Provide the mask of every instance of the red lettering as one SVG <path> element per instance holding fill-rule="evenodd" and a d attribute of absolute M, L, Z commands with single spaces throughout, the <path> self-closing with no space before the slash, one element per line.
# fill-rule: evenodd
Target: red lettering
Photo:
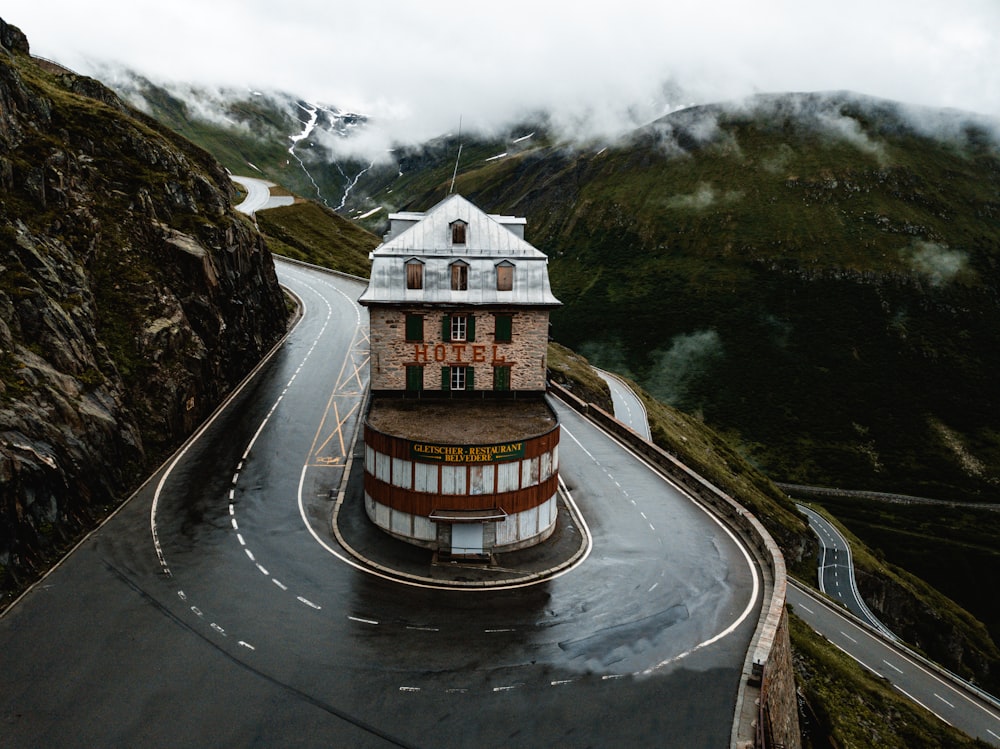
<path fill-rule="evenodd" d="M 492 349 L 492 363 L 506 362 L 505 356 L 500 356 L 498 352 L 498 346 L 493 344 Z"/>
<path fill-rule="evenodd" d="M 480 363 L 486 361 L 485 354 L 485 345 L 473 345 L 472 350 L 473 362 Z"/>
<path fill-rule="evenodd" d="M 463 363 L 462 355 L 464 354 L 466 348 L 466 344 L 456 344 L 452 346 L 455 357 L 455 361 L 459 363 Z"/>
<path fill-rule="evenodd" d="M 436 344 L 434 347 L 434 358 L 435 362 L 444 362 L 446 359 L 446 347 L 442 344 Z"/>
<path fill-rule="evenodd" d="M 428 344 L 414 344 L 414 362 L 428 362 Z"/>

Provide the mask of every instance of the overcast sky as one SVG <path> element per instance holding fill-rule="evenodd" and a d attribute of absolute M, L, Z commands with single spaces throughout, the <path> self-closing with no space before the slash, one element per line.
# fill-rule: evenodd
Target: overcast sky
<path fill-rule="evenodd" d="M 81 72 L 92 73 L 96 62 L 121 63 L 155 79 L 285 90 L 306 98 L 390 120 L 420 138 L 455 129 L 460 116 L 469 127 L 507 120 L 525 109 L 550 108 L 599 130 L 629 114 L 640 121 L 662 113 L 664 83 L 671 83 L 669 104 L 724 100 L 760 92 L 846 89 L 918 104 L 966 109 L 1000 117 L 1000 0 L 702 0 L 698 2 L 617 0 L 564 2 L 510 0 L 500 3 L 441 0 L 300 0 L 291 4 L 280 0 L 6 0 L 0 14 L 27 34 L 34 54 L 53 58 Z"/>

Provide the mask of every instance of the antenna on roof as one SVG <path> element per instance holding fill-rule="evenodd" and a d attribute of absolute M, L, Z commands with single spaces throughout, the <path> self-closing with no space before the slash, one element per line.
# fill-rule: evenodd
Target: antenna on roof
<path fill-rule="evenodd" d="M 459 130 L 458 134 L 459 140 L 459 147 L 450 188 L 449 191 L 449 195 L 453 193 L 462 149 L 461 133 L 462 129 L 462 118 L 460 114 Z"/>

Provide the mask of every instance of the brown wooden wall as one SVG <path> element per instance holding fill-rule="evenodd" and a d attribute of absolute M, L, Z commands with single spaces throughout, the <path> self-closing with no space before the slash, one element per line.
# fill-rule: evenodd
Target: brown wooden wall
<path fill-rule="evenodd" d="M 366 471 L 364 475 L 364 491 L 377 502 L 402 512 L 416 515 L 429 516 L 434 510 L 449 509 L 473 510 L 501 508 L 508 514 L 514 514 L 535 508 L 543 504 L 558 491 L 558 474 L 554 473 L 550 478 L 536 485 L 510 492 L 473 495 L 450 495 L 422 492 L 402 488 L 380 481 Z"/>

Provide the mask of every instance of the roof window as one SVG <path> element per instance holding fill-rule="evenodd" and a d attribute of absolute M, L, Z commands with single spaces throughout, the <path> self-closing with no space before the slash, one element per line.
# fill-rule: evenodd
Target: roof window
<path fill-rule="evenodd" d="M 451 271 L 451 290 L 463 291 L 468 289 L 468 275 L 469 265 L 463 261 L 459 260 L 452 263 L 450 267 Z"/>

